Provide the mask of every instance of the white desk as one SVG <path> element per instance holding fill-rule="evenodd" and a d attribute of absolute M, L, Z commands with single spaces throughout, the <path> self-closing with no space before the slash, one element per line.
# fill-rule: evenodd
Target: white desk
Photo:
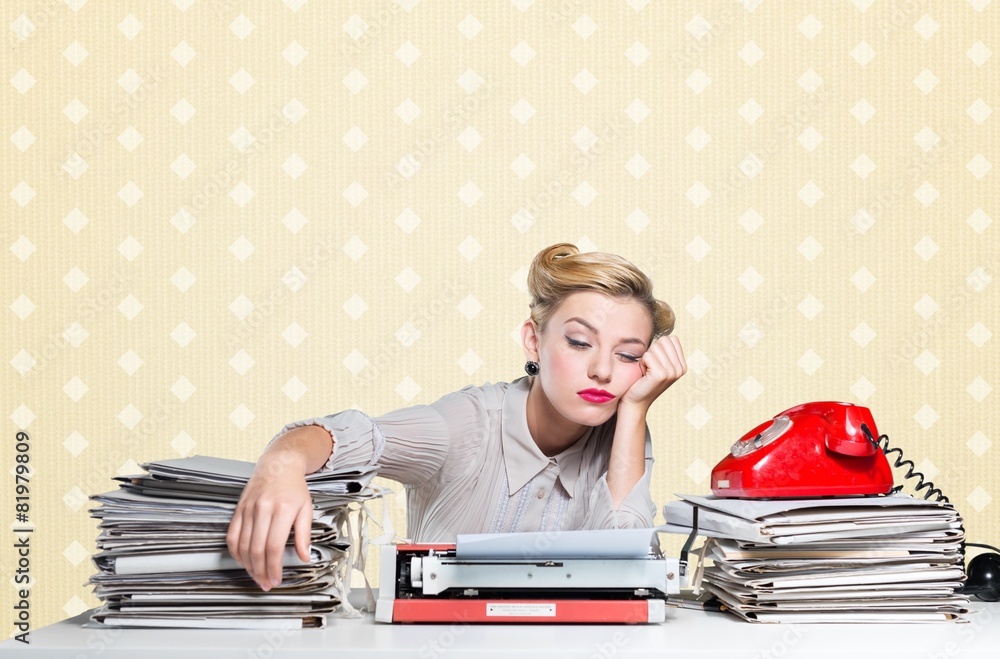
<path fill-rule="evenodd" d="M 794 625 L 749 624 L 727 614 L 679 610 L 666 623 L 655 625 L 390 625 L 375 623 L 371 615 L 361 619 L 329 618 L 327 629 L 286 631 L 134 630 L 83 627 L 89 617 L 89 612 L 31 632 L 29 646 L 11 640 L 0 644 L 0 655 L 33 659 L 201 659 L 270 659 L 274 657 L 416 657 L 434 659 L 449 657 L 500 658 L 523 657 L 606 659 L 661 657 L 730 657 L 739 659 L 809 657 L 836 657 L 840 659 L 889 659 L 900 657 L 927 659 L 996 658 L 1000 649 L 1000 603 L 975 603 L 977 613 L 970 624 L 850 625 L 828 624 Z"/>

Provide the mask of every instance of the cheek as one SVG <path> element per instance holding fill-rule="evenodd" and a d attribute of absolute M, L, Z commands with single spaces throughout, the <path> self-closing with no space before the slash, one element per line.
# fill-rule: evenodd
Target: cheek
<path fill-rule="evenodd" d="M 547 373 L 555 378 L 557 382 L 572 372 L 574 366 L 572 356 L 564 353 L 563 351 L 553 351 L 547 360 L 545 368 Z"/>
<path fill-rule="evenodd" d="M 642 377 L 641 369 L 638 363 L 632 364 L 623 364 L 620 374 L 622 382 L 626 385 L 626 389 L 629 387 Z"/>

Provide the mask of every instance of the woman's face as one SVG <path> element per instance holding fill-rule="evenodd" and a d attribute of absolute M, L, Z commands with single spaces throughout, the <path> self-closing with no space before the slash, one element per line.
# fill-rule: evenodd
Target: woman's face
<path fill-rule="evenodd" d="M 540 364 L 540 371 L 536 379 L 546 397 L 557 412 L 571 422 L 591 426 L 601 425 L 616 412 L 619 401 L 632 384 L 642 376 L 639 360 L 652 338 L 652 322 L 649 312 L 635 300 L 620 301 L 595 292 L 583 291 L 568 296 L 551 315 L 544 331 L 539 334 L 528 326 L 524 333 L 526 353 Z"/>

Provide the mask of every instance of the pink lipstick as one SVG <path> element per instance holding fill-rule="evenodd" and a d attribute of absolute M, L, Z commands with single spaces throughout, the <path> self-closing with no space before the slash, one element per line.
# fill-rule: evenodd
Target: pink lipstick
<path fill-rule="evenodd" d="M 600 404 L 609 402 L 615 398 L 615 396 L 609 392 L 598 389 L 587 389 L 578 392 L 579 396 L 588 402 Z"/>

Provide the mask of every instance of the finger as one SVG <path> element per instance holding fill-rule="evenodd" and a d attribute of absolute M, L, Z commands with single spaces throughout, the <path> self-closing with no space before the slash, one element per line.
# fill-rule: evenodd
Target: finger
<path fill-rule="evenodd" d="M 662 342 L 658 340 L 642 355 L 646 358 L 648 367 L 653 369 L 653 375 L 658 377 L 669 371 L 670 363 L 670 359 L 665 350 Z"/>
<path fill-rule="evenodd" d="M 253 569 L 253 564 L 250 555 L 250 549 L 253 535 L 254 525 L 252 512 L 244 510 L 241 520 L 241 527 L 237 550 L 240 557 L 240 561 L 249 576 L 256 581 Z"/>
<path fill-rule="evenodd" d="M 312 505 L 311 500 L 300 508 L 294 524 L 295 540 L 295 545 L 298 556 L 304 562 L 309 562 L 310 558 L 309 554 L 309 550 L 312 516 Z"/>
<path fill-rule="evenodd" d="M 226 536 L 226 540 L 227 548 L 230 554 L 238 563 L 243 564 L 239 550 L 239 541 L 242 524 L 242 509 L 238 507 L 234 512 Z"/>
<path fill-rule="evenodd" d="M 654 376 L 663 373 L 664 360 L 664 356 L 662 352 L 662 346 L 654 346 L 643 354 L 642 360 L 646 368 L 646 372 L 652 369 Z"/>
<path fill-rule="evenodd" d="M 254 525 L 254 510 L 249 506 L 244 508 L 240 517 L 240 532 L 237 543 L 237 552 L 241 563 L 252 578 L 254 576 L 252 563 L 250 557 L 250 550 Z"/>
<path fill-rule="evenodd" d="M 270 533 L 271 523 L 271 511 L 258 508 L 255 512 L 252 531 L 248 534 L 249 538 L 246 544 L 246 552 L 249 564 L 248 571 L 265 592 L 271 587 L 267 580 L 266 557 L 266 543 Z"/>
<path fill-rule="evenodd" d="M 272 519 L 265 545 L 265 563 L 263 579 L 269 588 L 281 583 L 284 553 L 287 544 L 292 522 L 292 511 L 291 510 L 276 511 Z"/>
<path fill-rule="evenodd" d="M 686 370 L 686 364 L 683 357 L 683 352 L 677 338 L 671 335 L 663 338 L 662 349 L 665 360 L 669 363 L 671 373 L 675 379 L 683 374 Z"/>
<path fill-rule="evenodd" d="M 684 351 L 679 338 L 675 336 L 671 335 L 670 338 L 679 364 L 681 368 L 681 374 L 686 373 L 687 369 L 686 359 L 684 355 Z"/>

